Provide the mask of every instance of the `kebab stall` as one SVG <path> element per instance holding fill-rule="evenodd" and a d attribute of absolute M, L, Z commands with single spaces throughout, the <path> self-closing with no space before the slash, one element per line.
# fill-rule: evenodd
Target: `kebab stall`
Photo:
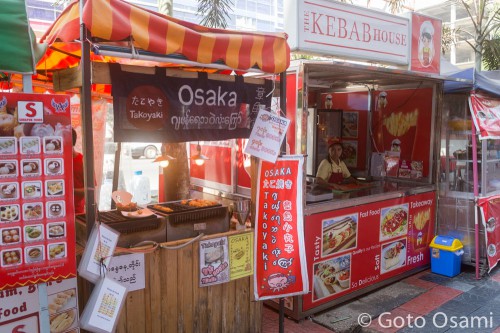
<path fill-rule="evenodd" d="M 432 239 L 436 217 L 436 163 L 439 133 L 442 78 L 431 72 L 425 73 L 411 66 L 411 71 L 401 67 L 410 63 L 411 30 L 417 30 L 408 19 L 340 3 L 319 1 L 293 1 L 289 5 L 286 17 L 290 18 L 289 42 L 292 50 L 314 54 L 362 59 L 393 64 L 392 68 L 336 61 L 301 61 L 289 67 L 287 81 L 287 113 L 294 124 L 287 134 L 288 144 L 292 153 L 307 154 L 304 213 L 304 232 L 310 293 L 288 299 L 287 313 L 295 319 L 300 319 L 415 273 L 428 267 L 430 262 L 429 244 Z M 344 160 L 353 175 L 359 179 L 358 184 L 345 184 L 332 190 L 323 188 L 315 178 L 318 163 L 326 156 L 328 145 L 339 137 L 344 146 Z M 377 39 L 373 31 L 393 37 Z M 434 22 L 436 32 L 441 23 L 425 18 Z M 413 25 L 419 24 L 419 18 L 412 18 Z M 438 33 L 433 36 L 439 44 Z"/>
<path fill-rule="evenodd" d="M 57 90 L 65 90 L 82 85 L 82 110 L 86 166 L 87 202 L 94 203 L 92 151 L 92 130 L 89 109 L 90 83 L 113 84 L 113 71 L 121 68 L 98 62 L 124 62 L 128 56 L 127 64 L 145 64 L 170 67 L 175 63 L 206 69 L 201 73 L 134 66 L 120 66 L 129 82 L 147 82 L 148 87 L 140 94 L 159 93 L 153 82 L 179 79 L 205 83 L 216 81 L 220 93 L 233 98 L 233 92 L 220 91 L 221 87 L 233 84 L 240 87 L 256 84 L 270 88 L 259 93 L 270 96 L 272 86 L 267 80 L 227 76 L 221 84 L 211 72 L 222 69 L 280 73 L 288 67 L 289 51 L 284 34 L 237 33 L 227 30 L 210 29 L 164 16 L 121 1 L 85 1 L 81 18 L 89 30 L 89 36 L 83 39 L 83 51 L 80 52 L 79 13 L 77 1 L 67 7 L 43 38 L 52 47 L 39 64 L 41 70 L 50 64 L 55 69 L 73 68 L 53 74 Z M 206 207 L 196 207 L 189 204 L 203 199 L 161 203 L 149 206 L 154 215 L 132 220 L 127 213 L 105 212 L 95 214 L 93 204 L 87 205 L 86 214 L 77 225 L 81 242 L 85 241 L 85 232 L 96 219 L 123 232 L 118 244 L 125 246 L 144 240 L 168 241 L 160 244 L 155 251 L 146 254 L 141 266 L 145 266 L 145 288 L 129 293 L 118 324 L 118 331 L 125 332 L 154 331 L 164 329 L 168 331 L 186 330 L 203 331 L 260 331 L 261 303 L 253 301 L 251 293 L 253 246 L 233 247 L 253 239 L 251 230 L 228 231 L 227 195 L 223 200 L 217 197 Z M 225 281 L 211 276 L 220 273 L 202 269 L 209 262 L 221 262 L 222 258 L 232 259 L 232 263 L 246 262 L 243 273 L 230 279 L 228 271 L 224 270 Z M 147 138 L 137 136 L 138 130 L 146 130 L 140 126 L 135 131 L 128 127 L 133 140 L 148 141 L 156 135 L 163 135 L 162 141 L 177 142 L 188 141 L 181 131 L 155 128 Z M 252 109 L 251 102 L 239 98 L 231 108 L 244 113 Z M 189 132 L 193 136 L 190 140 L 207 140 L 203 131 L 193 127 Z M 85 302 L 89 294 L 86 285 L 81 285 L 80 301 Z M 222 254 L 207 250 L 224 242 L 226 246 Z M 192 106 L 193 114 L 203 108 L 210 110 L 213 105 Z M 231 135 L 217 126 L 216 131 L 230 139 Z M 251 128 L 238 128 L 242 138 Z M 198 227 L 205 226 L 206 235 L 202 239 Z M 148 24 L 160 27 L 154 31 L 148 29 Z M 78 69 L 76 60 L 81 54 L 82 60 Z M 145 81 L 129 79 L 141 75 Z M 123 40 L 129 40 L 128 46 L 123 47 Z M 155 122 L 168 127 L 171 123 Z M 250 126 L 250 116 L 244 124 Z M 154 98 L 156 108 L 160 99 Z M 92 44 L 92 54 L 89 49 L 89 40 Z M 96 8 L 100 19 L 95 19 Z M 193 37 L 200 43 L 192 43 Z M 181 240 L 187 236 L 192 240 Z M 127 99 L 127 95 L 117 97 Z"/>

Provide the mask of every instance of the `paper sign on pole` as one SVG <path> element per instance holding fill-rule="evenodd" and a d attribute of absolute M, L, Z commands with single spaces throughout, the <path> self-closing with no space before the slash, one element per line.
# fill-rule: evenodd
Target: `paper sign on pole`
<path fill-rule="evenodd" d="M 249 154 L 270 162 L 275 163 L 280 153 L 280 148 L 288 128 L 290 121 L 286 118 L 275 115 L 270 112 L 264 110 L 260 110 L 246 146 L 245 145 L 244 153 Z"/>

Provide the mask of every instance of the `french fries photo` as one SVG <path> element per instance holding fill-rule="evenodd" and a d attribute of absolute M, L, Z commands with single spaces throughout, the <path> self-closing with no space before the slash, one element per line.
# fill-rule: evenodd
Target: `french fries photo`
<path fill-rule="evenodd" d="M 388 117 L 383 120 L 383 123 L 387 130 L 390 134 L 397 137 L 404 135 L 412 127 L 417 125 L 418 117 L 418 109 L 415 109 L 414 111 L 406 113 L 401 112 L 395 113 L 391 113 Z"/>

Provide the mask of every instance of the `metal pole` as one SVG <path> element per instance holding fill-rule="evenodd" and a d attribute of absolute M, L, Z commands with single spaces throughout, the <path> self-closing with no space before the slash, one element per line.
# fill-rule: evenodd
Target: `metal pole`
<path fill-rule="evenodd" d="M 286 118 L 287 111 L 286 108 L 286 72 L 282 72 L 281 74 L 280 72 L 280 106 L 281 112 L 283 112 L 284 113 L 279 115 Z M 286 146 L 287 138 L 286 134 L 285 134 L 283 142 L 281 146 L 281 155 L 286 155 Z"/>
<path fill-rule="evenodd" d="M 479 193 L 478 175 L 477 156 L 477 148 L 476 129 L 473 124 L 471 133 L 472 139 L 473 166 L 473 176 L 474 198 L 474 205 L 475 227 L 475 275 L 477 280 L 481 279 L 480 278 L 479 269 L 479 225 L 478 210 L 477 201 Z M 480 167 L 485 168 L 485 164 Z"/>
<path fill-rule="evenodd" d="M 94 164 L 93 134 L 92 121 L 91 90 L 91 74 L 90 45 L 88 31 L 83 21 L 83 7 L 86 0 L 80 0 L 80 26 L 81 52 L 82 86 L 80 91 L 81 101 L 82 131 L 82 139 L 84 155 L 84 166 L 85 206 L 87 229 L 87 237 L 89 237 L 95 221 L 96 212 L 95 193 Z"/>
<path fill-rule="evenodd" d="M 287 115 L 286 108 L 286 72 L 282 72 L 280 75 L 280 108 L 283 113 L 283 115 L 286 119 L 286 113 Z M 279 332 L 284 333 L 284 312 L 285 308 L 284 303 L 284 298 L 279 298 Z M 287 137 L 285 133 L 284 141 L 281 146 L 281 154 L 286 156 L 286 145 Z"/>

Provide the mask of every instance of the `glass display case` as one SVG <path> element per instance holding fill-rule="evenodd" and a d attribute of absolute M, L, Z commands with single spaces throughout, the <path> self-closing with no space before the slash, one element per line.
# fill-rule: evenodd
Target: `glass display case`
<path fill-rule="evenodd" d="M 474 197 L 474 167 L 472 141 L 472 129 L 473 123 L 469 109 L 468 94 L 448 94 L 444 96 L 443 111 L 443 119 L 441 133 L 440 178 L 438 209 L 438 224 L 437 233 L 441 235 L 449 235 L 460 239 L 464 244 L 465 253 L 463 257 L 463 263 L 475 264 L 475 254 L 474 231 L 476 215 Z M 476 136 L 477 148 L 477 173 L 479 197 L 483 197 L 500 194 L 500 140 L 479 140 Z M 480 222 L 480 265 L 484 264 L 486 256 L 484 242 L 484 228 Z"/>

